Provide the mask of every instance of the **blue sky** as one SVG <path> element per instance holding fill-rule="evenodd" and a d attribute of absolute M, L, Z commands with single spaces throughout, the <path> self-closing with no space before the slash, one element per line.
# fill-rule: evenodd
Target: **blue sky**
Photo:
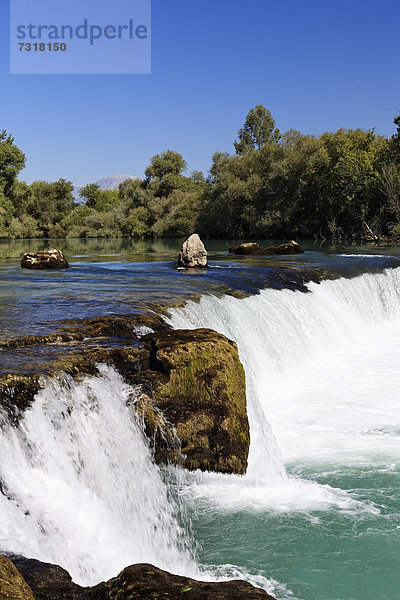
<path fill-rule="evenodd" d="M 233 151 L 232 143 L 249 109 L 260 102 L 270 109 L 281 131 L 293 128 L 313 134 L 342 127 L 376 128 L 377 133 L 390 135 L 394 132 L 393 115 L 400 113 L 400 37 L 398 33 L 400 6 L 399 0 L 274 0 L 152 0 L 152 75 L 9 75 L 9 25 L 8 0 L 1 0 L 0 39 L 0 127 L 10 131 L 27 157 L 27 166 L 20 177 L 29 182 L 38 179 L 51 181 L 61 177 L 83 184 L 117 173 L 141 176 L 152 155 L 168 148 L 181 152 L 192 169 L 208 170 L 214 151 Z"/>

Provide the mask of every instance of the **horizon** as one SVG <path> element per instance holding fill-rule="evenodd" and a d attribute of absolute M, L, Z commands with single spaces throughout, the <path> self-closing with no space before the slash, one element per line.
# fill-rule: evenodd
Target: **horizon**
<path fill-rule="evenodd" d="M 378 134 L 391 136 L 394 132 L 393 118 L 400 110 L 400 79 L 396 75 L 399 44 L 397 32 L 400 10 L 397 2 L 386 0 L 378 6 L 376 2 L 329 2 L 322 5 L 314 0 L 299 5 L 293 0 L 281 4 L 252 0 L 244 7 L 238 0 L 215 3 L 205 0 L 200 10 L 179 0 L 172 0 L 167 6 L 159 0 L 152 0 L 152 75 L 9 75 L 8 52 L 9 41 L 8 6 L 3 6 L 1 24 L 2 61 L 0 71 L 2 127 L 15 137 L 15 142 L 26 155 L 27 163 L 19 178 L 30 183 L 36 180 L 54 181 L 63 178 L 79 185 L 99 180 L 111 173 L 128 173 L 134 177 L 142 177 L 151 157 L 169 148 L 181 154 L 188 164 L 187 172 L 198 170 L 208 173 L 214 151 L 234 153 L 233 143 L 248 111 L 259 103 L 270 110 L 281 133 L 292 128 L 312 136 L 342 128 L 374 129 Z"/>

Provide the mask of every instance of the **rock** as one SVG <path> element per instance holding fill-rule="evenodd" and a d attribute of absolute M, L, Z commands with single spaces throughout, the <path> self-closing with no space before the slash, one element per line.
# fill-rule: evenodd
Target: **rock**
<path fill-rule="evenodd" d="M 136 564 L 125 569 L 114 579 L 108 582 L 110 590 L 109 597 L 121 600 L 131 600 L 135 599 L 148 600 L 169 600 L 181 598 L 188 600 L 254 600 L 258 599 L 269 600 L 275 600 L 263 590 L 257 588 L 246 582 L 236 580 L 225 582 L 204 582 L 171 574 L 148 564 Z"/>
<path fill-rule="evenodd" d="M 7 558 L 0 555 L 0 598 L 6 600 L 34 600 L 34 598 L 31 590 L 13 563 Z"/>
<path fill-rule="evenodd" d="M 230 247 L 230 251 L 238 255 L 253 255 L 258 254 L 260 250 L 262 250 L 261 246 L 257 243 L 244 243 L 238 246 L 232 246 Z"/>
<path fill-rule="evenodd" d="M 257 588 L 246 582 L 238 580 L 210 583 L 170 574 L 149 564 L 138 564 L 127 567 L 116 577 L 92 587 L 81 587 L 72 582 L 69 574 L 65 570 L 58 566 L 22 558 L 12 558 L 13 561 L 32 589 L 37 600 L 170 600 L 183 597 L 187 600 L 254 600 L 275 600 L 262 589 Z M 27 600 L 31 600 L 32 596 L 26 596 Z"/>
<path fill-rule="evenodd" d="M 197 234 L 192 234 L 183 244 L 178 259 L 178 267 L 191 268 L 206 268 L 208 264 L 207 252 L 200 238 Z"/>
<path fill-rule="evenodd" d="M 181 444 L 181 451 L 184 456 L 183 465 L 190 470 L 198 469 L 218 472 L 243 474 L 246 470 L 250 439 L 246 405 L 245 374 L 239 358 L 236 344 L 211 329 L 198 329 L 196 330 L 169 330 L 150 335 L 146 341 L 146 346 L 150 353 L 150 369 L 158 374 L 158 380 L 152 381 L 155 388 L 153 395 L 153 404 L 174 427 Z"/>
<path fill-rule="evenodd" d="M 34 253 L 25 253 L 21 261 L 21 267 L 24 268 L 36 270 L 59 269 L 69 268 L 69 265 L 61 251 L 56 249 L 48 249 L 50 250 L 45 250 Z"/>
<path fill-rule="evenodd" d="M 140 389 L 141 394 L 131 400 L 145 427 L 145 432 L 153 449 L 155 461 L 160 464 L 177 463 L 190 470 L 202 469 L 226 473 L 244 474 L 246 470 L 250 439 L 246 402 L 245 377 L 239 358 L 236 344 L 225 337 L 209 329 L 187 330 L 160 329 L 141 338 L 137 338 L 136 345 L 120 348 L 97 345 L 84 346 L 64 351 L 62 345 L 59 356 L 52 356 L 52 361 L 40 368 L 49 374 L 63 372 L 75 377 L 85 374 L 97 374 L 97 364 L 104 363 L 114 366 L 129 384 Z M 39 375 L 33 374 L 27 376 L 17 374 L 0 376 L 0 411 L 17 427 L 21 417 L 45 382 Z M 115 335 L 119 328 L 124 335 L 125 329 L 120 321 L 100 322 L 102 333 L 104 326 L 108 335 L 110 326 Z M 28 342 L 43 342 L 42 337 Z M 55 338 L 51 337 L 50 342 L 55 344 Z M 98 331 L 96 322 L 93 333 Z"/>
<path fill-rule="evenodd" d="M 296 241 L 292 240 L 288 242 L 289 243 L 274 246 L 270 246 L 261 250 L 263 250 L 262 254 L 288 255 L 292 255 L 302 253 L 304 253 L 304 250 Z"/>
<path fill-rule="evenodd" d="M 292 255 L 300 253 L 304 253 L 304 249 L 295 241 L 291 240 L 288 243 L 279 245 L 271 246 L 264 248 L 257 243 L 245 243 L 238 246 L 233 246 L 229 247 L 229 252 L 238 255 Z"/>
<path fill-rule="evenodd" d="M 30 407 L 33 402 L 36 395 L 42 387 L 39 376 L 35 375 L 29 376 L 8 374 L 0 377 L 0 411 L 6 414 L 12 423 L 17 424 L 25 410 Z"/>

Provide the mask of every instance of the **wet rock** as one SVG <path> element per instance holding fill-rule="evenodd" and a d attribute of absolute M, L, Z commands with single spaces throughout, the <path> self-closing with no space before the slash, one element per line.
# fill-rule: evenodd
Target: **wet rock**
<path fill-rule="evenodd" d="M 230 253 L 234 253 L 238 255 L 253 255 L 258 254 L 260 250 L 262 250 L 261 246 L 257 243 L 244 243 L 237 246 L 231 246 L 229 247 L 229 251 Z"/>
<path fill-rule="evenodd" d="M 304 249 L 295 241 L 292 240 L 287 243 L 279 245 L 271 246 L 264 248 L 257 243 L 244 243 L 237 246 L 229 246 L 229 252 L 238 255 L 292 255 L 302 253 L 304 253 Z"/>
<path fill-rule="evenodd" d="M 39 376 L 35 375 L 30 376 L 18 375 L 5 375 L 0 377 L 0 411 L 8 417 L 12 423 L 17 423 L 26 409 L 32 404 L 35 396 L 42 387 Z"/>
<path fill-rule="evenodd" d="M 198 234 L 193 234 L 184 242 L 178 257 L 178 267 L 189 268 L 204 268 L 208 266 L 207 252 Z"/>
<path fill-rule="evenodd" d="M 84 339 L 83 334 L 60 332 L 61 333 L 50 334 L 46 336 L 31 336 L 31 335 L 0 341 L 0 350 L 7 349 L 12 349 L 19 348 L 42 345 L 63 344 L 76 341 L 80 341 Z"/>
<path fill-rule="evenodd" d="M 134 395 L 132 403 L 144 424 L 145 432 L 153 449 L 155 461 L 160 464 L 173 463 L 180 464 L 190 470 L 198 469 L 241 474 L 245 474 L 250 440 L 247 414 L 244 370 L 240 362 L 236 344 L 214 331 L 206 329 L 184 330 L 160 329 L 141 338 L 129 347 L 112 347 L 93 345 L 89 348 L 80 347 L 66 352 L 62 345 L 59 356 L 53 357 L 53 362 L 40 370 L 50 375 L 64 372 L 73 377 L 79 377 L 83 374 L 98 374 L 98 364 L 103 363 L 113 366 L 127 382 L 141 392 Z M 23 413 L 32 403 L 37 392 L 43 387 L 45 380 L 38 375 L 7 375 L 0 377 L 0 411 L 17 426 Z M 102 332 L 104 327 L 124 331 L 123 323 L 111 321 L 104 324 L 102 320 L 99 325 Z"/>
<path fill-rule="evenodd" d="M 181 598 L 188 600 L 254 600 L 258 599 L 275 600 L 263 590 L 256 588 L 250 584 L 242 581 L 217 582 L 201 582 L 190 578 L 177 576 L 147 564 L 138 564 L 125 568 L 118 577 L 108 582 L 110 588 L 109 597 L 116 600 L 131 600 L 135 599 L 146 600 L 152 600 L 156 598 L 160 600 L 169 600 Z"/>
<path fill-rule="evenodd" d="M 184 457 L 183 464 L 187 469 L 193 470 L 198 469 L 228 473 L 244 474 L 246 470 L 250 439 L 246 405 L 245 377 L 244 370 L 239 358 L 236 344 L 220 334 L 208 329 L 162 331 L 148 337 L 146 346 L 150 353 L 150 370 L 159 376 L 153 383 L 155 389 L 152 400 L 155 406 L 175 429 L 181 444 L 181 452 Z"/>
<path fill-rule="evenodd" d="M 13 561 L 32 589 L 36 600 L 174 600 L 182 597 L 188 600 L 275 600 L 264 591 L 240 580 L 210 583 L 170 574 L 149 564 L 138 564 L 127 567 L 116 577 L 92 587 L 82 587 L 73 583 L 68 572 L 58 566 L 22 558 L 12 558 Z"/>
<path fill-rule="evenodd" d="M 15 566 L 8 558 L 0 555 L 0 598 L 3 600 L 33 600 L 34 598 L 31 590 Z"/>
<path fill-rule="evenodd" d="M 34 253 L 26 253 L 22 258 L 20 267 L 35 270 L 60 269 L 69 268 L 69 265 L 62 252 L 56 249 L 48 249 L 50 250 L 45 250 Z"/>

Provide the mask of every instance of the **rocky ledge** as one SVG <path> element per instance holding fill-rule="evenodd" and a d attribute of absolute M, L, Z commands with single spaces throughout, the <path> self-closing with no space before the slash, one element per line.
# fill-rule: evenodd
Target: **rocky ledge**
<path fill-rule="evenodd" d="M 246 404 L 245 375 L 238 354 L 236 344 L 220 334 L 208 329 L 186 330 L 162 329 L 138 339 L 136 346 L 88 349 L 80 348 L 67 353 L 60 351 L 60 356 L 52 366 L 52 374 L 63 372 L 78 378 L 83 374 L 96 374 L 98 363 L 106 363 L 116 368 L 126 381 L 141 391 L 132 402 L 144 423 L 145 431 L 152 446 L 156 462 L 160 464 L 171 462 L 180 464 L 190 470 L 200 469 L 228 473 L 245 474 L 250 440 Z M 28 375 L 17 374 L 0 376 L 0 405 L 11 422 L 17 426 L 23 413 L 32 403 L 36 394 L 46 381 L 38 375 Z M 114 332 L 120 328 L 113 320 L 102 325 L 100 333 L 107 333 L 110 322 Z M 47 343 L 43 337 L 24 339 L 30 345 Z M 19 347 L 23 341 L 12 340 L 12 347 Z M 54 344 L 56 340 L 51 337 L 48 343 Z"/>
<path fill-rule="evenodd" d="M 295 241 L 292 240 L 287 243 L 279 245 L 271 246 L 264 248 L 257 243 L 253 242 L 241 244 L 237 246 L 231 246 L 228 251 L 237 255 L 293 255 L 301 253 L 304 253 L 304 249 Z"/>
<path fill-rule="evenodd" d="M 92 587 L 82 587 L 72 582 L 71 578 L 67 571 L 56 565 L 23 558 L 12 558 L 12 561 L 0 555 L 0 598 L 15 600 L 174 600 L 181 598 L 188 600 L 274 600 L 270 595 L 246 582 L 235 580 L 224 582 L 202 582 L 185 577 L 176 576 L 148 564 L 138 564 L 127 567 L 116 577 Z"/>

